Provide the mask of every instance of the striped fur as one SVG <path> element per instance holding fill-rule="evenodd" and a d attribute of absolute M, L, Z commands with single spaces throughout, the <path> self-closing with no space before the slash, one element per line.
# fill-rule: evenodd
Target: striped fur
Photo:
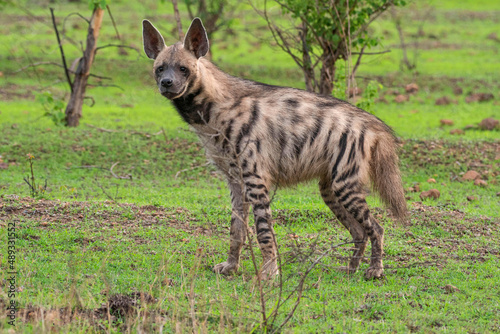
<path fill-rule="evenodd" d="M 201 20 L 194 19 L 183 42 L 166 47 L 160 34 L 147 20 L 143 24 L 144 48 L 149 57 L 154 59 L 154 73 L 161 93 L 172 101 L 180 115 L 197 133 L 209 158 L 227 177 L 232 202 L 231 239 L 228 260 L 215 266 L 215 272 L 229 274 L 237 270 L 241 249 L 245 241 L 250 207 L 252 205 L 258 242 L 264 258 L 263 274 L 269 277 L 277 273 L 276 244 L 271 215 L 269 191 L 274 186 L 282 187 L 313 179 L 318 179 L 322 198 L 343 225 L 350 231 L 355 243 L 354 255 L 345 271 L 356 272 L 369 238 L 372 245 L 371 263 L 366 273 L 367 278 L 380 277 L 383 273 L 383 229 L 371 214 L 365 200 L 367 185 L 371 183 L 398 218 L 405 217 L 406 207 L 398 165 L 397 145 L 391 129 L 378 118 L 342 100 L 291 88 L 272 86 L 229 76 L 203 57 L 208 51 L 208 41 Z"/>

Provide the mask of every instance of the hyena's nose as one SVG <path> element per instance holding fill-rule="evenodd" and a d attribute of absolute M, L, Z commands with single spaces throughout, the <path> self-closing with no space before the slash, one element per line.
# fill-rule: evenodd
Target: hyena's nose
<path fill-rule="evenodd" d="M 169 87 L 172 86 L 173 80 L 171 79 L 162 79 L 161 82 L 161 86 L 165 87 Z"/>

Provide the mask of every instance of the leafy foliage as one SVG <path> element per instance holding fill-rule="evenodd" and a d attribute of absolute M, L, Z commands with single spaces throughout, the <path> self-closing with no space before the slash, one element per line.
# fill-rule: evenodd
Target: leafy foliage
<path fill-rule="evenodd" d="M 371 113 L 374 113 L 374 108 L 376 100 L 379 98 L 379 92 L 383 87 L 383 85 L 375 81 L 370 81 L 362 95 L 362 99 L 360 102 L 356 103 L 357 106 L 362 109 Z"/>
<path fill-rule="evenodd" d="M 206 29 L 209 40 L 212 36 L 212 34 L 224 27 L 230 27 L 234 21 L 232 13 L 233 14 L 240 2 L 231 2 L 227 0 L 184 0 L 188 12 L 191 19 L 198 17 L 202 20 Z M 194 6 L 197 6 L 196 12 L 192 11 Z"/>
<path fill-rule="evenodd" d="M 106 9 L 107 3 L 107 1 L 105 0 L 88 0 L 89 5 L 89 9 L 93 10 L 96 8 Z"/>
<path fill-rule="evenodd" d="M 332 94 L 337 59 L 349 60 L 351 56 L 351 50 L 369 48 L 377 45 L 381 39 L 377 36 L 368 35 L 367 28 L 377 17 L 391 6 L 405 6 L 405 0 L 374 0 L 358 1 L 338 0 L 331 1 L 323 0 L 274 0 L 280 7 L 283 14 L 291 16 L 296 27 L 280 27 L 272 21 L 265 11 L 264 16 L 278 45 L 291 56 L 304 73 L 307 89 L 324 94 Z"/>
<path fill-rule="evenodd" d="M 363 92 L 360 99 L 355 103 L 357 107 L 374 114 L 374 108 L 376 100 L 379 98 L 379 91 L 383 89 L 383 85 L 375 81 L 370 81 Z M 344 100 L 348 100 L 349 96 L 348 88 L 346 82 L 347 77 L 345 67 L 345 62 L 339 62 L 335 77 L 335 85 L 332 92 L 333 96 Z"/>
<path fill-rule="evenodd" d="M 65 103 L 63 99 L 56 98 L 49 92 L 44 92 L 36 95 L 36 99 L 43 107 L 45 110 L 44 116 L 45 116 L 51 119 L 55 125 L 60 126 L 65 125 L 65 114 L 64 110 L 65 106 Z"/>

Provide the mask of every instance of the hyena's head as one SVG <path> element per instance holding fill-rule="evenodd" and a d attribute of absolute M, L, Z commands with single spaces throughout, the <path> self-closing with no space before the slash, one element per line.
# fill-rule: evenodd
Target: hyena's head
<path fill-rule="evenodd" d="M 155 60 L 153 70 L 156 81 L 161 94 L 169 99 L 179 98 L 189 91 L 195 83 L 198 70 L 198 59 L 206 55 L 209 49 L 209 43 L 205 28 L 199 18 L 195 18 L 187 32 L 183 43 L 179 42 L 173 45 L 167 47 L 162 36 L 156 28 L 147 20 L 143 20 L 143 38 L 144 50 L 148 57 Z"/>

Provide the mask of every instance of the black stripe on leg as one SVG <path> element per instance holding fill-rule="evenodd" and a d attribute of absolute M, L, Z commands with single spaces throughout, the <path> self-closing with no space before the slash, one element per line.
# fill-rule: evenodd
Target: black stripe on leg
<path fill-rule="evenodd" d="M 248 188 L 265 189 L 266 187 L 265 185 L 261 184 L 256 184 L 249 182 L 245 182 L 245 184 Z"/>
<path fill-rule="evenodd" d="M 268 202 L 264 202 L 260 203 L 254 204 L 254 211 L 261 210 L 265 210 L 269 209 L 270 205 L 270 203 Z"/>
<path fill-rule="evenodd" d="M 359 169 L 359 168 L 355 163 L 354 166 L 350 169 L 342 174 L 337 181 L 338 182 L 342 182 L 349 178 L 354 176 L 358 173 Z"/>
<path fill-rule="evenodd" d="M 268 236 L 260 238 L 259 237 L 257 238 L 260 245 L 261 244 L 268 244 L 272 239 L 272 237 L 271 236 Z"/>
<path fill-rule="evenodd" d="M 256 199 L 258 198 L 258 195 L 257 194 L 250 193 L 247 195 L 251 198 Z"/>
<path fill-rule="evenodd" d="M 342 203 L 346 202 L 347 199 L 354 194 L 355 194 L 358 192 L 354 190 L 351 190 L 349 191 L 338 200 Z"/>
<path fill-rule="evenodd" d="M 347 211 L 348 210 L 350 213 L 350 207 L 356 204 L 356 202 L 364 200 L 361 198 L 357 197 L 353 197 L 351 200 L 344 204 L 343 205 Z"/>
<path fill-rule="evenodd" d="M 264 234 L 262 233 L 267 233 L 271 231 L 269 228 L 260 228 L 260 230 L 257 226 L 257 235 Z"/>
<path fill-rule="evenodd" d="M 357 184 L 355 183 L 357 182 L 348 182 L 344 184 L 343 184 L 341 188 L 337 189 L 334 193 L 336 197 L 340 197 L 344 192 L 344 191 L 348 189 L 355 188 Z"/>
<path fill-rule="evenodd" d="M 256 223 L 258 229 L 258 226 L 261 224 L 267 224 L 268 222 L 266 218 L 262 217 L 258 217 Z"/>
<path fill-rule="evenodd" d="M 370 212 L 369 209 L 365 209 L 365 211 L 363 213 L 363 220 L 365 220 L 365 221 L 369 219 Z"/>

